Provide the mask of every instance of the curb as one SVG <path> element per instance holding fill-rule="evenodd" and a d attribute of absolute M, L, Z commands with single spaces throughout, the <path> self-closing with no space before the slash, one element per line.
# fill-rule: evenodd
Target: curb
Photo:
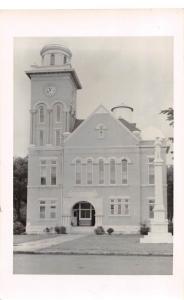
<path fill-rule="evenodd" d="M 92 252 L 86 251 L 86 252 L 68 251 L 69 252 L 65 251 L 15 251 L 12 253 L 17 254 L 28 254 L 41 255 L 39 254 L 46 255 L 94 255 L 118 256 L 154 256 L 158 257 L 161 256 L 167 257 L 171 257 L 174 255 L 165 253 L 162 254 L 158 253 L 136 253 L 116 252 Z"/>

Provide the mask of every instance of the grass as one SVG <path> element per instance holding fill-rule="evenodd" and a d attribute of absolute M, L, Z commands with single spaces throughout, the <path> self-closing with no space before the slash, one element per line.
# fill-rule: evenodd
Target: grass
<path fill-rule="evenodd" d="M 62 250 L 63 251 L 76 251 L 80 252 L 91 251 L 110 251 L 118 253 L 135 253 L 144 254 L 148 253 L 155 254 L 166 254 L 171 255 L 173 250 L 172 244 L 140 244 L 140 235 L 124 235 L 120 234 L 104 235 L 91 235 L 93 234 L 77 239 L 66 242 L 47 248 L 47 250 L 56 251 Z"/>

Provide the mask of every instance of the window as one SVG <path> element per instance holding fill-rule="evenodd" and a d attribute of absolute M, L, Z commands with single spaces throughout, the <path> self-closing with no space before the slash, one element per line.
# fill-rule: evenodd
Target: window
<path fill-rule="evenodd" d="M 127 184 L 127 161 L 128 160 L 124 159 L 121 161 L 121 165 L 122 171 L 121 169 L 122 173 L 122 184 Z"/>
<path fill-rule="evenodd" d="M 41 165 L 40 174 L 41 172 L 40 177 L 40 181 L 41 185 L 46 185 L 46 177 L 47 171 L 46 162 L 44 159 L 42 162 L 41 160 Z"/>
<path fill-rule="evenodd" d="M 112 159 L 110 161 L 110 184 L 115 184 L 115 161 L 116 160 Z"/>
<path fill-rule="evenodd" d="M 56 122 L 59 123 L 61 122 L 61 106 L 62 105 L 58 104 L 56 106 Z"/>
<path fill-rule="evenodd" d="M 87 161 L 87 184 L 92 184 L 92 161 L 93 160 L 89 159 Z"/>
<path fill-rule="evenodd" d="M 129 214 L 129 199 L 119 198 L 114 198 L 110 199 L 110 215 L 123 216 L 128 216 Z"/>
<path fill-rule="evenodd" d="M 56 205 L 51 205 L 50 208 L 50 217 L 51 219 L 55 219 L 56 217 Z"/>
<path fill-rule="evenodd" d="M 154 208 L 155 200 L 153 199 L 149 199 L 149 217 L 150 219 L 154 218 Z"/>
<path fill-rule="evenodd" d="M 39 121 L 40 123 L 44 123 L 45 116 L 44 107 L 42 104 L 39 108 Z"/>
<path fill-rule="evenodd" d="M 104 162 L 101 158 L 99 161 L 99 184 L 104 184 Z"/>
<path fill-rule="evenodd" d="M 46 209 L 45 205 L 40 205 L 40 219 L 45 219 L 45 213 Z"/>
<path fill-rule="evenodd" d="M 81 162 L 78 158 L 78 160 L 76 160 L 76 184 L 81 184 Z"/>
<path fill-rule="evenodd" d="M 51 54 L 50 59 L 50 65 L 54 65 L 55 63 L 55 55 L 53 54 Z"/>
<path fill-rule="evenodd" d="M 61 133 L 61 129 L 56 129 L 55 134 L 55 142 L 56 146 L 61 146 L 61 140 L 62 136 Z"/>
<path fill-rule="evenodd" d="M 148 174 L 149 178 L 148 181 L 149 179 L 149 184 L 153 184 L 155 183 L 154 168 L 154 157 L 149 157 L 148 162 Z"/>
<path fill-rule="evenodd" d="M 56 185 L 56 164 L 55 166 L 56 162 L 54 160 L 54 165 L 52 160 L 51 165 L 51 185 Z"/>
<path fill-rule="evenodd" d="M 56 160 L 50 160 L 42 159 L 40 163 L 40 184 L 43 185 L 56 185 L 57 181 L 57 169 Z"/>
<path fill-rule="evenodd" d="M 39 146 L 43 146 L 44 144 L 44 130 L 39 130 Z"/>

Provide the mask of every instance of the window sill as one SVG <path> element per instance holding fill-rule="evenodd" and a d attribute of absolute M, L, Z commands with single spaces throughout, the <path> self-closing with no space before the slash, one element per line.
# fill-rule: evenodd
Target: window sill
<path fill-rule="evenodd" d="M 132 215 L 108 215 L 108 217 L 130 217 Z"/>
<path fill-rule="evenodd" d="M 75 184 L 74 187 L 120 187 L 127 186 L 127 187 L 131 185 L 128 184 Z"/>

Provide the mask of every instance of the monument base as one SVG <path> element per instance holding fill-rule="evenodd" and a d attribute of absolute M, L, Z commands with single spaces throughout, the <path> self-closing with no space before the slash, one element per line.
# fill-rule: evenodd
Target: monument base
<path fill-rule="evenodd" d="M 148 235 L 140 239 L 140 243 L 173 243 L 173 239 L 172 234 L 168 232 L 168 222 L 167 220 L 161 221 L 157 221 L 153 219 L 152 221 L 151 219 L 151 230 L 148 234 Z"/>

